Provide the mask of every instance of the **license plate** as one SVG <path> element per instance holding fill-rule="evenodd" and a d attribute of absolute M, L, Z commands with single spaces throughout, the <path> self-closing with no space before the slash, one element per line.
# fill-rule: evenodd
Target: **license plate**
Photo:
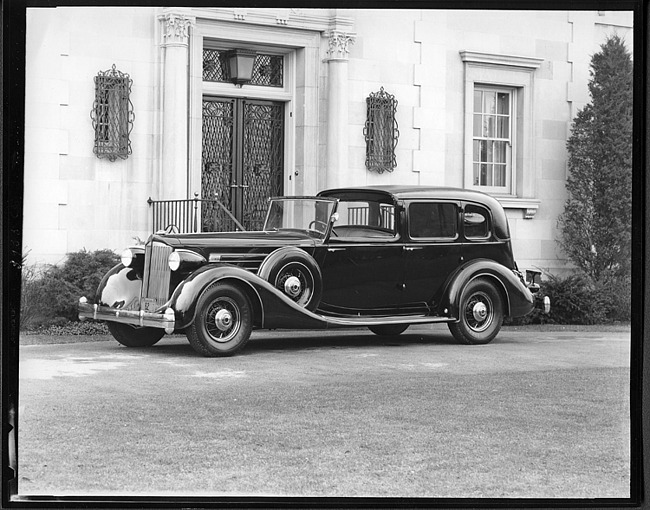
<path fill-rule="evenodd" d="M 141 301 L 141 309 L 146 312 L 153 312 L 156 308 L 156 300 L 152 298 L 143 298 Z"/>

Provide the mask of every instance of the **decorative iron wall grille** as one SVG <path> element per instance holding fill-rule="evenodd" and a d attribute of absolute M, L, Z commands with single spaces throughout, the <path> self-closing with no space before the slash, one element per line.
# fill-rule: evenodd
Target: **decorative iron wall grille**
<path fill-rule="evenodd" d="M 134 117 L 133 106 L 130 100 L 130 96 L 132 81 L 128 75 L 117 70 L 114 63 L 112 69 L 105 71 L 100 71 L 94 79 L 95 87 L 95 99 L 91 113 L 91 117 L 95 134 L 93 152 L 100 158 L 106 158 L 114 162 L 117 158 L 126 159 L 132 152 L 129 136 L 133 127 Z"/>
<path fill-rule="evenodd" d="M 249 84 L 253 85 L 275 87 L 283 87 L 283 73 L 284 57 L 281 55 L 257 54 L 254 64 L 252 78 Z M 203 48 L 203 81 L 214 82 L 230 82 L 230 77 L 227 62 L 225 56 L 228 50 L 223 50 Z"/>
<path fill-rule="evenodd" d="M 399 136 L 398 124 L 395 118 L 397 106 L 397 101 L 394 96 L 385 92 L 382 86 L 379 92 L 373 93 L 366 99 L 367 107 L 367 118 L 364 130 L 364 134 L 366 142 L 366 166 L 368 170 L 380 173 L 387 171 L 392 172 L 397 165 L 395 151 Z"/>

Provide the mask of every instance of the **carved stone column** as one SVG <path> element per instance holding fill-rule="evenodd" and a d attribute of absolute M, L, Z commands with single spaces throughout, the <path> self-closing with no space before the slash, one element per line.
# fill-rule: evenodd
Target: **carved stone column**
<path fill-rule="evenodd" d="M 162 45 L 164 52 L 162 134 L 162 173 L 160 187 L 161 199 L 182 199 L 187 198 L 188 164 L 188 124 L 189 112 L 188 98 L 189 76 L 188 70 L 189 60 L 189 28 L 194 25 L 195 19 L 178 13 L 168 12 L 160 17 L 162 24 Z"/>
<path fill-rule="evenodd" d="M 327 170 L 326 181 L 328 189 L 346 184 L 344 178 L 349 169 L 348 162 L 349 121 L 348 116 L 348 63 L 349 45 L 354 42 L 355 36 L 339 30 L 331 30 L 327 33 L 329 38 L 328 57 L 328 104 L 327 127 Z"/>

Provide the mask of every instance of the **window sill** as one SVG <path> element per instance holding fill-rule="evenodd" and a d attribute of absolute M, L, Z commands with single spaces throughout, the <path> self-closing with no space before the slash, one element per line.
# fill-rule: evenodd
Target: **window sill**
<path fill-rule="evenodd" d="M 522 210 L 524 219 L 533 219 L 535 216 L 541 202 L 540 200 L 531 198 L 504 197 L 494 196 L 500 203 L 504 209 L 518 209 Z"/>

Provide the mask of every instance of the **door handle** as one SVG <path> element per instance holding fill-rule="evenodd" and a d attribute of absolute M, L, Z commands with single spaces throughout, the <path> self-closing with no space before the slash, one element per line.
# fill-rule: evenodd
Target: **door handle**
<path fill-rule="evenodd" d="M 411 251 L 420 250 L 424 247 L 416 246 L 404 246 L 404 250 L 407 251 Z"/>
<path fill-rule="evenodd" d="M 345 249 L 346 248 L 341 247 L 339 248 L 328 248 L 327 252 L 332 252 L 341 251 Z"/>

